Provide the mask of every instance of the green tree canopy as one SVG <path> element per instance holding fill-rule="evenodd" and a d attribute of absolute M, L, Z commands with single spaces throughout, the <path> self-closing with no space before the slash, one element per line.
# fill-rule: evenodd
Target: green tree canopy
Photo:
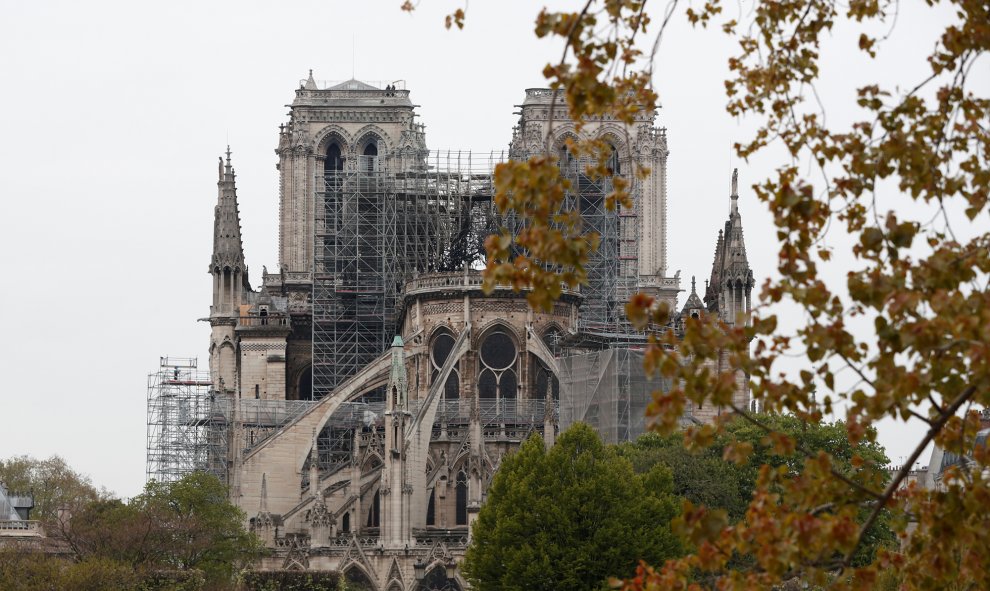
<path fill-rule="evenodd" d="M 56 521 L 60 509 L 72 509 L 108 495 L 105 491 L 98 491 L 89 478 L 73 470 L 61 456 L 54 455 L 49 458 L 40 460 L 25 454 L 0 461 L 0 481 L 11 491 L 33 493 L 35 505 L 30 518 L 44 522 L 48 527 Z"/>
<path fill-rule="evenodd" d="M 657 562 L 680 554 L 682 549 L 669 524 L 677 513 L 678 502 L 672 494 L 673 481 L 669 470 L 659 465 L 637 476 L 631 463 L 603 443 L 591 427 L 578 423 L 563 433 L 549 452 L 538 435 L 531 436 L 517 452 L 506 457 L 495 476 L 472 532 L 472 540 L 463 565 L 471 585 L 480 591 L 525 589 L 584 590 L 602 585 L 609 576 L 631 574 L 639 559 Z"/>

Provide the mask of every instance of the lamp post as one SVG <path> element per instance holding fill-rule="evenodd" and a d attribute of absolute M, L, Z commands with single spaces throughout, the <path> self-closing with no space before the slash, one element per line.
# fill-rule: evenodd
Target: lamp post
<path fill-rule="evenodd" d="M 414 565 L 414 569 L 415 577 L 417 581 L 422 581 L 425 577 L 425 573 L 427 564 L 420 557 Z"/>

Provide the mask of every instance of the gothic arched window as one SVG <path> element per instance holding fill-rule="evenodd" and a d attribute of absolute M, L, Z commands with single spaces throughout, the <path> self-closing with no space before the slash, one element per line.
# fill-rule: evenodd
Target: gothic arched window
<path fill-rule="evenodd" d="M 456 493 L 456 500 L 455 521 L 456 525 L 467 525 L 467 501 L 468 491 L 467 478 L 465 473 L 462 470 L 458 475 L 455 489 Z"/>
<path fill-rule="evenodd" d="M 447 332 L 442 332 L 434 337 L 430 350 L 431 370 L 430 385 L 437 379 L 444 364 L 452 353 L 455 342 L 454 336 Z M 459 362 L 455 362 L 453 368 L 446 381 L 442 392 L 444 399 L 449 400 L 458 399 L 460 385 L 459 370 Z"/>
<path fill-rule="evenodd" d="M 374 495 L 372 505 L 369 510 L 367 524 L 368 527 L 380 527 L 380 491 L 376 491 Z"/>
<path fill-rule="evenodd" d="M 345 512 L 342 517 L 341 530 L 344 532 L 350 532 L 350 516 L 349 512 Z"/>
<path fill-rule="evenodd" d="M 517 347 L 514 340 L 508 333 L 501 329 L 496 329 L 485 337 L 480 347 L 478 388 L 479 398 L 490 398 L 513 399 L 517 397 L 518 384 L 515 366 L 517 358 Z"/>
<path fill-rule="evenodd" d="M 297 400 L 313 400 L 313 390 L 312 367 L 311 365 L 301 372 L 297 384 Z"/>
<path fill-rule="evenodd" d="M 431 493 L 429 499 L 427 507 L 426 518 L 426 525 L 431 526 L 435 525 L 435 489 L 431 489 Z"/>
<path fill-rule="evenodd" d="M 325 160 L 324 168 L 326 172 L 339 172 L 343 170 L 343 164 L 344 162 L 340 146 L 335 142 L 329 146 Z"/>
<path fill-rule="evenodd" d="M 572 173 L 575 167 L 575 159 L 565 143 L 562 141 L 557 151 L 558 161 L 558 166 L 562 173 L 565 175 Z"/>
<path fill-rule="evenodd" d="M 376 142 L 370 141 L 364 148 L 362 154 L 362 170 L 369 172 L 373 172 L 378 170 L 378 158 L 379 154 Z"/>

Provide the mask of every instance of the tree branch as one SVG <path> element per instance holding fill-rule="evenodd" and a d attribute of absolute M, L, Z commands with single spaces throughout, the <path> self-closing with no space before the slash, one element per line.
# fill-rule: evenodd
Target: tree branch
<path fill-rule="evenodd" d="M 935 438 L 947 422 L 973 395 L 976 391 L 976 386 L 969 386 L 959 394 L 932 425 L 924 437 L 898 472 L 894 479 L 889 483 L 881 498 L 860 530 L 855 545 L 847 554 L 843 563 L 843 568 L 848 568 L 851 564 L 854 555 L 861 545 L 866 533 L 876 520 L 881 512 L 909 473 L 911 468 L 931 441 Z"/>

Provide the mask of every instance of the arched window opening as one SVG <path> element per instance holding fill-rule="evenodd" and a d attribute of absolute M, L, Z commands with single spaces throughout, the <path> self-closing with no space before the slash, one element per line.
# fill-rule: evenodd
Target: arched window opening
<path fill-rule="evenodd" d="M 616 147 L 610 144 L 611 151 L 606 166 L 611 172 L 613 176 L 617 176 L 621 174 L 621 165 L 618 151 Z"/>
<path fill-rule="evenodd" d="M 345 512 L 342 517 L 341 528 L 342 532 L 350 532 L 350 516 L 349 512 Z"/>
<path fill-rule="evenodd" d="M 332 143 L 328 149 L 325 161 L 325 171 L 330 172 L 339 172 L 343 170 L 344 159 L 343 159 L 340 146 L 336 143 Z"/>
<path fill-rule="evenodd" d="M 380 527 L 380 492 L 376 491 L 374 495 L 372 505 L 369 510 L 367 522 L 368 527 Z"/>
<path fill-rule="evenodd" d="M 365 147 L 362 153 L 362 169 L 366 172 L 374 172 L 378 170 L 378 154 L 379 156 L 377 145 L 374 141 L 370 141 Z"/>
<path fill-rule="evenodd" d="M 343 179 L 344 160 L 340 146 L 335 142 L 328 147 L 326 156 L 324 162 L 324 179 L 326 190 L 334 192 L 341 190 Z"/>
<path fill-rule="evenodd" d="M 480 346 L 478 388 L 479 398 L 516 399 L 518 392 L 518 382 L 516 370 L 518 355 L 517 347 L 513 338 L 506 332 L 501 329 L 496 329 L 484 338 Z"/>
<path fill-rule="evenodd" d="M 312 367 L 310 366 L 302 371 L 298 380 L 297 387 L 297 400 L 313 400 L 312 375 Z"/>
<path fill-rule="evenodd" d="M 500 378 L 499 385 L 499 393 L 501 399 L 515 399 L 517 396 L 518 385 L 515 372 L 510 370 L 503 373 Z"/>
<path fill-rule="evenodd" d="M 575 158 L 568 148 L 566 143 L 562 142 L 559 147 L 557 152 L 558 160 L 558 166 L 562 174 L 566 175 L 573 172 L 575 165 Z"/>
<path fill-rule="evenodd" d="M 426 526 L 432 526 L 436 525 L 435 520 L 435 489 L 431 489 L 431 493 L 429 499 L 427 507 L 426 520 Z"/>
<path fill-rule="evenodd" d="M 458 371 L 452 371 L 444 385 L 444 399 L 449 400 L 455 400 L 459 398 L 459 387 L 460 385 Z"/>
<path fill-rule="evenodd" d="M 466 475 L 463 471 L 458 474 L 456 488 L 456 500 L 455 521 L 456 525 L 467 525 L 467 503 L 468 489 Z"/>
<path fill-rule="evenodd" d="M 483 399 L 495 399 L 497 396 L 497 381 L 496 374 L 490 370 L 486 369 L 480 374 L 478 382 L 478 387 L 479 397 Z"/>

